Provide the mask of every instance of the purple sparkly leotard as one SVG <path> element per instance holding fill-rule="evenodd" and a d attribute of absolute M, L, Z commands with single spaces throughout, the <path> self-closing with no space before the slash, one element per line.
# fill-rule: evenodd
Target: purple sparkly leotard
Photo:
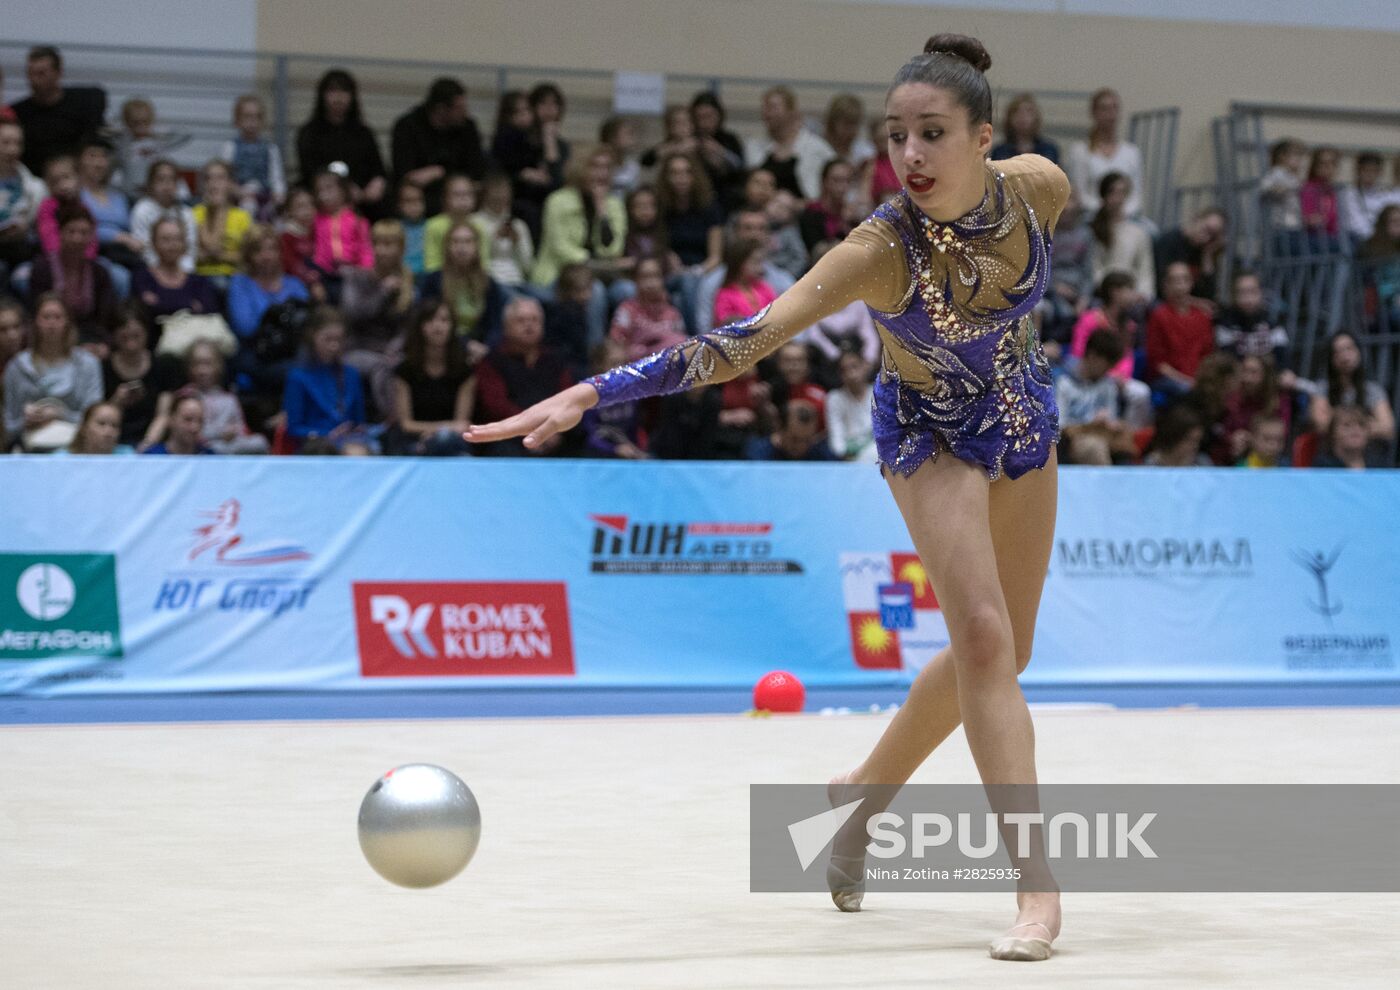
<path fill-rule="evenodd" d="M 1051 229 L 1068 194 L 1068 182 L 1058 168 L 1043 158 L 1028 155 L 988 165 L 985 198 L 977 208 L 950 224 L 932 220 L 903 192 L 882 206 L 778 300 L 754 316 L 588 379 L 604 404 L 730 380 L 815 321 L 859 298 L 868 304 L 883 340 L 882 360 L 872 399 L 874 434 L 881 467 L 906 476 L 942 451 L 985 468 L 990 479 L 1043 467 L 1058 436 L 1058 417 L 1050 371 L 1029 315 L 1046 290 L 1049 278 Z"/>

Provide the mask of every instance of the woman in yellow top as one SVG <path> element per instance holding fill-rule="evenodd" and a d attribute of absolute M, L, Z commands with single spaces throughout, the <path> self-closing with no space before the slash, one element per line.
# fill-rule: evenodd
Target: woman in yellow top
<path fill-rule="evenodd" d="M 205 164 L 201 174 L 203 201 L 193 208 L 197 234 L 196 273 L 226 279 L 239 270 L 243 240 L 252 224 L 252 218 L 245 210 L 233 204 L 236 187 L 231 166 L 226 162 L 216 159 Z"/>
<path fill-rule="evenodd" d="M 990 164 L 992 97 L 984 72 L 992 62 L 980 42 L 960 35 L 938 35 L 898 71 L 885 103 L 888 152 L 903 189 L 817 262 L 801 280 L 756 315 L 586 380 L 499 423 L 471 427 L 465 437 L 479 443 L 525 434 L 529 448 L 574 425 L 589 407 L 733 379 L 811 324 L 859 299 L 870 308 L 884 348 L 873 400 L 874 428 L 880 464 L 947 621 L 951 643 L 921 670 L 906 701 L 864 763 L 832 780 L 828 793 L 837 805 L 864 799 L 835 839 L 827 880 L 840 909 L 858 910 L 864 892 L 867 822 L 961 721 L 992 809 L 1001 815 L 1038 812 L 1033 725 L 1016 677 L 1031 657 L 1035 621 L 1052 546 L 1056 509 L 1058 416 L 1049 368 L 1029 315 L 1048 283 L 1051 230 L 1069 194 L 1069 182 L 1054 163 L 1032 154 Z M 1049 959 L 1061 922 L 1059 890 L 1047 863 L 1042 828 L 1031 827 L 1028 855 L 1008 850 L 1019 873 L 1016 924 L 988 947 L 995 959 Z"/>

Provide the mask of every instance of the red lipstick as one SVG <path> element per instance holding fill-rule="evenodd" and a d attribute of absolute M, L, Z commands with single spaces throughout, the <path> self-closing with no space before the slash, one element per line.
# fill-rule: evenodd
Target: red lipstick
<path fill-rule="evenodd" d="M 922 194 L 926 193 L 934 187 L 936 180 L 933 178 L 924 176 L 918 173 L 911 172 L 907 175 L 906 180 L 907 184 L 911 190 L 918 194 Z"/>

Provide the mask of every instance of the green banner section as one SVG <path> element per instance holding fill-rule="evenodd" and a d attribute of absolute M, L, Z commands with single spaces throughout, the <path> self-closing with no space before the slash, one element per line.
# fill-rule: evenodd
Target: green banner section
<path fill-rule="evenodd" d="M 113 554 L 22 554 L 0 553 L 0 659 L 31 659 L 72 656 L 122 657 L 115 560 Z"/>

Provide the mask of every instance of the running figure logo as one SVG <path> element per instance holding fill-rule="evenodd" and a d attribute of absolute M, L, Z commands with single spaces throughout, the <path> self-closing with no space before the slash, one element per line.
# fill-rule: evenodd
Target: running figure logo
<path fill-rule="evenodd" d="M 1329 557 L 1318 550 L 1310 552 L 1294 550 L 1292 555 L 1296 562 L 1313 574 L 1318 584 L 1320 601 L 1316 602 L 1308 600 L 1309 607 L 1329 619 L 1343 610 L 1341 601 L 1333 602 L 1329 595 L 1327 584 L 1327 574 L 1339 558 L 1342 547 L 1338 546 Z"/>
<path fill-rule="evenodd" d="M 215 562 L 226 565 L 263 565 L 308 560 L 312 557 L 304 547 L 284 542 L 275 542 L 252 546 L 244 546 L 242 536 L 237 532 L 241 511 L 240 501 L 231 497 L 214 510 L 202 510 L 199 515 L 214 520 L 193 530 L 197 540 L 189 553 L 188 560 L 194 561 L 207 551 L 213 550 Z"/>

